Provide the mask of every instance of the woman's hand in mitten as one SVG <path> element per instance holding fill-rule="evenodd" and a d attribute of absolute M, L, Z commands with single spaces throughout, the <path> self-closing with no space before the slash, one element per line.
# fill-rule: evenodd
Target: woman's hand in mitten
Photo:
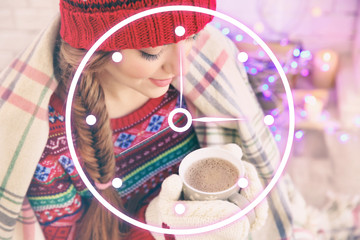
<path fill-rule="evenodd" d="M 242 160 L 244 167 L 245 173 L 244 177 L 248 180 L 248 187 L 241 189 L 240 197 L 233 196 L 235 197 L 228 199 L 237 204 L 242 209 L 248 205 L 263 191 L 263 187 L 259 178 L 257 172 L 255 168 L 252 164 Z M 268 214 L 268 204 L 265 198 L 261 203 L 257 205 L 254 209 L 247 214 L 247 216 L 250 222 L 250 231 L 254 231 L 258 230 L 265 224 Z M 241 148 L 236 144 L 227 144 L 219 147 L 230 152 L 236 156 L 241 160 L 243 154 Z"/>
<path fill-rule="evenodd" d="M 240 211 L 240 208 L 234 204 L 227 201 L 218 200 L 210 201 L 182 201 L 178 200 L 181 194 L 183 183 L 178 175 L 172 175 L 165 179 L 162 185 L 160 193 L 156 198 L 151 201 L 145 213 L 146 223 L 153 226 L 175 229 L 188 229 L 201 227 L 216 223 L 229 217 Z M 246 215 L 239 220 L 219 229 L 214 230 L 210 232 L 193 235 L 183 235 L 175 236 L 175 240 L 213 240 L 221 239 L 236 240 L 246 239 L 249 229 L 249 222 Z M 175 211 L 175 207 L 177 204 L 181 204 L 186 207 L 184 213 L 178 215 Z M 156 233 L 152 233 L 156 240 L 162 240 L 166 239 L 163 234 Z"/>

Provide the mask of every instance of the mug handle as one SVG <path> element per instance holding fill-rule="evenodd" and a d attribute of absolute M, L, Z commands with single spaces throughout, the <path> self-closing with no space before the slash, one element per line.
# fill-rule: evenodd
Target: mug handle
<path fill-rule="evenodd" d="M 249 205 L 250 203 L 244 196 L 237 192 L 233 194 L 228 198 L 228 200 L 236 205 L 242 209 Z M 253 208 L 249 213 L 246 214 L 247 218 L 249 219 L 250 225 L 251 226 L 255 220 L 256 216 Z"/>

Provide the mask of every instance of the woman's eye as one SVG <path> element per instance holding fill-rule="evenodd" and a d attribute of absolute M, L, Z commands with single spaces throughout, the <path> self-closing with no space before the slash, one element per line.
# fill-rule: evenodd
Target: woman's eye
<path fill-rule="evenodd" d="M 197 34 L 194 34 L 187 39 L 188 40 L 192 41 L 190 40 L 196 40 L 198 37 L 199 33 L 195 33 Z"/>
<path fill-rule="evenodd" d="M 147 60 L 149 61 L 153 61 L 158 59 L 160 54 L 155 54 L 157 55 L 150 54 L 143 51 L 140 51 L 142 57 Z"/>

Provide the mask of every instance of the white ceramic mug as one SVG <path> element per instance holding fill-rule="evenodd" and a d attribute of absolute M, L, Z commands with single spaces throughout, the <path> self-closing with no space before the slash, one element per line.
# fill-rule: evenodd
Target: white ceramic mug
<path fill-rule="evenodd" d="M 241 156 L 236 156 L 230 151 L 223 149 L 219 147 L 208 147 L 196 150 L 187 155 L 182 161 L 179 168 L 179 175 L 183 182 L 183 188 L 185 199 L 190 200 L 225 200 L 229 199 L 233 195 L 238 195 L 240 188 L 237 181 L 229 188 L 225 190 L 217 192 L 206 192 L 199 190 L 192 186 L 186 181 L 185 177 L 188 170 L 190 166 L 192 166 L 197 162 L 201 160 L 215 158 L 220 159 L 226 161 L 230 163 L 237 168 L 238 172 L 238 180 L 244 176 L 244 167 L 241 160 Z"/>

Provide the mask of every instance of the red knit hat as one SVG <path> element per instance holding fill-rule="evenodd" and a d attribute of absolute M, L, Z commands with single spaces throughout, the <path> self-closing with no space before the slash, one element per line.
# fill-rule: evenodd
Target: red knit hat
<path fill-rule="evenodd" d="M 216 7 L 216 0 L 60 0 L 61 24 L 60 34 L 64 41 L 73 47 L 88 50 L 96 41 L 100 37 L 113 26 L 132 15 L 156 7 L 176 5 L 186 5 L 202 7 L 214 10 Z M 206 24 L 211 21 L 213 17 L 206 14 L 187 11 L 174 11 L 155 14 L 137 20 L 127 25 L 111 36 L 100 46 L 98 50 L 111 51 L 122 49 L 136 49 L 159 46 L 180 41 L 198 32 L 205 27 Z M 174 31 L 177 26 L 183 26 L 186 31 L 184 35 L 180 37 L 176 35 Z"/>

